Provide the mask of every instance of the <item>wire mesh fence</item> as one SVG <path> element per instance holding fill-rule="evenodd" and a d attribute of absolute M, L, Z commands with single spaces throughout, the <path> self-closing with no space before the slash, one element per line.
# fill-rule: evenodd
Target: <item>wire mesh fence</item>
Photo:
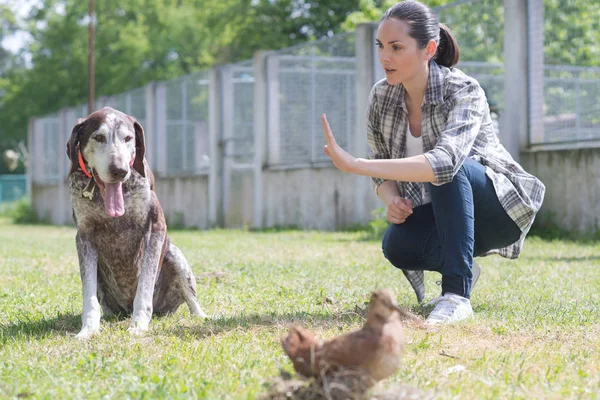
<path fill-rule="evenodd" d="M 543 33 L 544 59 L 545 64 L 543 93 L 533 94 L 544 97 L 544 143 L 577 142 L 600 139 L 600 43 L 598 39 L 600 30 L 600 2 L 595 1 L 553 0 L 544 0 L 543 5 L 544 24 Z M 541 37 L 533 37 L 534 41 L 542 41 Z"/>
<path fill-rule="evenodd" d="M 276 157 L 267 156 L 271 167 L 296 167 L 330 163 L 322 150 L 323 143 L 319 115 L 326 113 L 337 140 L 345 148 L 355 153 L 356 135 L 365 133 L 356 131 L 356 114 L 365 111 L 357 109 L 357 89 L 356 34 L 352 32 L 280 50 L 269 56 L 273 66 L 265 84 L 271 86 L 268 114 L 271 119 L 267 136 L 269 151 L 278 153 Z M 592 40 L 581 27 L 586 20 L 592 30 L 600 31 L 600 2 L 565 0 L 563 5 L 557 0 L 544 0 L 544 41 L 545 61 L 543 90 L 533 95 L 544 99 L 543 142 L 583 141 L 600 138 L 600 45 Z M 210 83 L 211 72 L 202 71 L 169 81 L 157 83 L 163 90 L 153 92 L 147 87 L 132 90 L 114 96 L 98 99 L 97 108 L 108 105 L 136 117 L 141 124 L 154 127 L 155 148 L 149 151 L 164 163 L 156 172 L 160 175 L 205 174 L 210 164 L 209 137 L 209 125 L 209 118 L 223 118 L 223 114 L 209 114 L 209 91 L 222 89 Z M 459 0 L 450 5 L 434 8 L 441 22 L 447 24 L 457 38 L 461 51 L 458 67 L 478 81 L 486 92 L 491 110 L 500 113 L 509 105 L 504 104 L 505 81 L 504 72 L 504 0 Z M 230 65 L 227 101 L 218 106 L 231 118 L 226 150 L 235 163 L 249 165 L 254 163 L 256 67 L 252 60 Z M 72 121 L 60 117 L 60 113 L 39 118 L 35 125 L 39 150 L 34 176 L 34 182 L 55 182 L 63 169 L 57 160 L 64 160 L 64 134 L 58 131 L 63 126 L 70 130 Z M 71 108 L 74 118 L 87 116 L 87 105 Z M 570 48 L 556 44 L 570 41 L 576 44 Z M 542 42 L 542 37 L 531 37 L 532 41 Z M 152 102 L 147 97 L 150 92 L 156 97 Z"/>
<path fill-rule="evenodd" d="M 40 120 L 40 124 L 42 133 L 42 137 L 40 142 L 42 145 L 39 152 L 36 156 L 33 162 L 37 165 L 36 172 L 33 177 L 34 182 L 50 184 L 58 182 L 61 177 L 59 173 L 60 169 L 60 162 L 67 154 L 63 151 L 66 143 L 62 143 L 59 127 L 59 118 L 58 114 L 53 114 L 45 117 Z"/>
<path fill-rule="evenodd" d="M 0 211 L 2 208 L 3 204 L 9 204 L 14 202 L 18 200 L 27 195 L 27 182 L 26 175 L 0 175 Z"/>
<path fill-rule="evenodd" d="M 545 66 L 544 93 L 545 106 L 544 111 L 544 141 L 553 143 L 560 142 L 570 142 L 600 139 L 600 68 L 590 68 L 570 66 L 550 66 Z"/>
<path fill-rule="evenodd" d="M 255 81 L 253 65 L 251 60 L 232 65 L 233 105 L 233 133 L 231 147 L 233 153 L 229 155 L 237 164 L 245 164 L 252 163 L 254 159 L 254 89 Z"/>
<path fill-rule="evenodd" d="M 139 88 L 114 96 L 111 106 L 116 109 L 121 111 L 129 115 L 135 116 L 135 117 L 142 126 L 146 126 L 147 121 L 146 98 L 146 93 L 145 88 Z"/>
<path fill-rule="evenodd" d="M 355 83 L 356 70 L 355 49 L 355 34 L 351 33 L 280 51 L 276 55 L 278 62 L 279 104 L 279 133 L 280 153 L 278 159 L 280 165 L 299 165 L 328 161 L 323 153 L 322 129 L 320 125 L 320 114 L 326 113 L 331 126 L 341 147 L 350 148 L 355 133 L 356 94 Z"/>
<path fill-rule="evenodd" d="M 166 82 L 166 132 L 168 136 L 166 141 L 167 145 L 167 173 L 194 173 L 209 169 L 208 105 L 209 85 L 208 74 L 205 70 L 198 73 L 186 76 L 179 79 Z"/>
<path fill-rule="evenodd" d="M 470 76 L 477 80 L 485 91 L 491 109 L 499 114 L 504 106 L 504 69 L 503 65 L 504 29 L 504 0 L 463 0 L 435 9 L 440 22 L 448 26 L 458 41 L 460 52 L 460 59 L 457 67 Z"/>

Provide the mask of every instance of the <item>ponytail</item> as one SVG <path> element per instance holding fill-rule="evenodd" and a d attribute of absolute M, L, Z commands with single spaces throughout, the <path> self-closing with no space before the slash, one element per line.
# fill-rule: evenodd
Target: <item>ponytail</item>
<path fill-rule="evenodd" d="M 449 29 L 445 24 L 440 23 L 440 39 L 438 45 L 438 49 L 434 59 L 438 64 L 447 67 L 452 67 L 458 63 L 460 54 L 458 43 Z"/>

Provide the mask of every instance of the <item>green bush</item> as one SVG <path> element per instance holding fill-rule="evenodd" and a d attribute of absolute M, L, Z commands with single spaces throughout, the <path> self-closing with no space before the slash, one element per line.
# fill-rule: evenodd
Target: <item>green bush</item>
<path fill-rule="evenodd" d="M 2 210 L 1 215 L 11 218 L 12 222 L 18 224 L 29 224 L 38 223 L 39 219 L 28 198 L 24 197 L 8 205 L 3 206 Z"/>
<path fill-rule="evenodd" d="M 375 209 L 371 213 L 373 218 L 368 224 L 370 232 L 373 238 L 379 240 L 383 238 L 383 236 L 389 225 L 389 223 L 386 217 L 386 209 L 383 207 Z"/>

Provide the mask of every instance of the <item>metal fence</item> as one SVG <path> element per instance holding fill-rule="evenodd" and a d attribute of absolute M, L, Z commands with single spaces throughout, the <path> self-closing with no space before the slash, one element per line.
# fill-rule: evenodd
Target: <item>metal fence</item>
<path fill-rule="evenodd" d="M 37 129 L 35 141 L 36 145 L 31 153 L 32 173 L 32 178 L 34 183 L 45 184 L 56 184 L 60 178 L 60 162 L 66 157 L 66 153 L 61 150 L 65 148 L 66 141 L 62 143 L 59 123 L 60 119 L 59 114 L 52 114 L 39 119 L 36 122 Z"/>
<path fill-rule="evenodd" d="M 227 118 L 227 134 L 219 138 L 220 148 L 238 165 L 251 165 L 254 161 L 256 125 L 255 88 L 256 64 L 251 60 L 228 66 L 227 75 L 219 87 L 211 83 L 211 71 L 203 71 L 166 82 L 159 82 L 114 96 L 99 99 L 97 106 L 109 105 L 136 117 L 142 125 L 152 127 L 152 132 L 145 132 L 153 138 L 150 154 L 156 164 L 152 166 L 158 176 L 174 176 L 182 174 L 206 174 L 210 165 L 210 135 L 209 126 L 210 118 Z M 357 88 L 356 35 L 352 32 L 278 51 L 269 55 L 266 84 L 269 97 L 267 139 L 268 143 L 267 168 L 296 168 L 318 164 L 325 165 L 329 162 L 322 150 L 323 143 L 319 115 L 325 112 L 338 141 L 344 147 L 355 153 L 356 135 L 356 113 L 365 112 L 357 109 Z M 503 62 L 504 30 L 503 0 L 461 0 L 452 5 L 435 8 L 440 20 L 451 28 L 461 46 L 461 58 L 458 67 L 479 81 L 486 92 L 491 108 L 499 114 L 504 110 L 505 79 Z M 544 70 L 544 97 L 543 142 L 581 141 L 600 138 L 600 68 L 557 65 L 547 65 Z M 37 119 L 34 128 L 37 141 L 43 149 L 36 149 L 33 173 L 34 182 L 50 184 L 60 179 L 59 160 L 64 160 L 64 143 L 68 133 L 61 133 L 60 129 L 70 131 L 71 120 L 61 117 L 60 113 Z M 210 114 L 209 99 L 211 90 L 226 91 L 218 98 L 225 99 L 219 107 L 221 115 Z M 76 117 L 87 115 L 86 106 L 72 108 Z"/>
<path fill-rule="evenodd" d="M 320 114 L 326 113 L 337 140 L 342 146 L 348 148 L 355 134 L 356 93 L 355 82 L 356 70 L 355 49 L 355 34 L 351 33 L 284 50 L 273 55 L 278 62 L 279 111 L 279 156 L 270 164 L 287 166 L 302 165 L 327 161 L 322 149 L 322 129 L 320 123 Z"/>
<path fill-rule="evenodd" d="M 26 196 L 27 194 L 27 180 L 26 175 L 0 175 L 0 209 L 4 203 L 5 204 L 14 202 Z"/>
<path fill-rule="evenodd" d="M 556 66 L 546 65 L 544 81 L 544 141 L 549 143 L 568 142 L 579 142 L 600 139 L 600 68 L 590 68 L 570 66 Z"/>
<path fill-rule="evenodd" d="M 557 143 L 584 142 L 592 140 L 600 140 L 600 45 L 595 37 L 600 28 L 600 1 L 567 1 L 545 0 L 543 4 L 543 30 L 531 33 L 533 41 L 542 41 L 539 36 L 543 35 L 543 54 L 545 66 L 544 71 L 543 93 L 534 93 L 544 98 L 543 123 L 543 143 Z M 536 8 L 542 7 L 540 2 Z"/>
<path fill-rule="evenodd" d="M 173 81 L 166 82 L 166 131 L 168 135 L 167 142 L 167 174 L 186 173 L 196 173 L 207 169 L 209 165 L 208 134 L 208 91 L 209 81 L 207 72 L 203 71 L 192 75 L 188 75 Z"/>
<path fill-rule="evenodd" d="M 231 67 L 232 102 L 233 121 L 231 142 L 229 146 L 230 153 L 228 155 L 237 164 L 249 164 L 253 162 L 254 158 L 254 87 L 255 83 L 254 70 L 251 60 L 235 64 Z"/>

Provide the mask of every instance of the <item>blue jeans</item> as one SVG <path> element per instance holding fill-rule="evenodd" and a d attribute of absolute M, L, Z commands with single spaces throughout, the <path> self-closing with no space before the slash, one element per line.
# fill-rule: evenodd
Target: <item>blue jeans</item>
<path fill-rule="evenodd" d="M 451 182 L 438 186 L 427 183 L 432 203 L 413 208 L 413 213 L 401 224 L 391 224 L 384 235 L 382 245 L 384 256 L 398 269 L 439 271 L 442 275 L 442 293 L 451 292 L 470 299 L 472 283 L 472 269 L 473 257 L 483 254 L 490 250 L 508 246 L 519 240 L 521 232 L 518 226 L 506 213 L 499 201 L 492 183 L 485 173 L 485 167 L 468 157 Z"/>

